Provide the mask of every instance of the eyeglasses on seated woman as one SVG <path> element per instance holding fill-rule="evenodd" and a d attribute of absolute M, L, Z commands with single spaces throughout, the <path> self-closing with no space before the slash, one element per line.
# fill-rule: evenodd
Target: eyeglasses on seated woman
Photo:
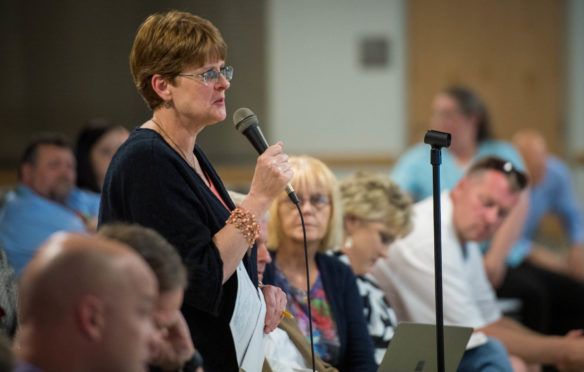
<path fill-rule="evenodd" d="M 342 371 L 376 371 L 377 367 L 373 358 L 373 346 L 364 320 L 362 302 L 357 288 L 355 276 L 349 267 L 333 256 L 326 253 L 338 245 L 342 234 L 341 215 L 337 181 L 330 169 L 320 160 L 306 156 L 290 157 L 289 162 L 294 173 L 291 183 L 298 195 L 305 223 L 308 257 L 309 282 L 313 324 L 313 335 L 316 353 L 325 361 Z M 308 301 L 302 225 L 298 211 L 288 198 L 284 191 L 275 200 L 270 209 L 270 219 L 268 227 L 268 247 L 272 250 L 273 260 L 266 268 L 263 282 L 273 284 L 283 289 L 287 297 L 287 309 L 296 319 L 300 329 L 308 339 L 310 335 L 308 316 Z"/>

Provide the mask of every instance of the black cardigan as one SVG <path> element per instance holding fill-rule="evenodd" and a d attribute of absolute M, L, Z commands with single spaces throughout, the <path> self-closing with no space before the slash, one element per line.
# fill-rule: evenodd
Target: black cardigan
<path fill-rule="evenodd" d="M 342 358 L 340 364 L 333 366 L 342 371 L 378 371 L 373 354 L 373 346 L 363 314 L 363 303 L 356 283 L 356 279 L 350 267 L 340 261 L 335 257 L 325 254 L 317 253 L 315 259 L 321 278 L 322 284 L 336 324 L 341 347 L 340 354 Z M 272 252 L 273 261 L 266 268 L 263 278 L 263 284 L 274 284 L 275 266 L 276 253 Z"/>
<path fill-rule="evenodd" d="M 177 249 L 188 271 L 188 286 L 186 290 L 182 310 L 189 326 L 195 347 L 203 357 L 205 371 L 238 371 L 235 349 L 229 326 L 237 291 L 237 279 L 235 274 L 222 286 L 223 267 L 219 252 L 211 238 L 223 227 L 230 213 L 189 165 L 153 130 L 137 128 L 120 148 L 112 160 L 105 179 L 102 195 L 99 219 L 99 225 L 117 221 L 135 223 L 155 229 Z M 196 145 L 195 153 L 202 169 L 209 177 L 228 207 L 232 210 L 234 206 L 220 179 L 200 148 Z M 252 282 L 257 284 L 257 251 L 254 246 L 251 256 L 245 255 L 243 260 Z"/>

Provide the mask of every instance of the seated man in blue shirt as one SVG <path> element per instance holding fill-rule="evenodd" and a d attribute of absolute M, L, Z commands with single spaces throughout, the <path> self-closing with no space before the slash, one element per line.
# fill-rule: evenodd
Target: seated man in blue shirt
<path fill-rule="evenodd" d="M 584 286 L 583 279 L 584 261 L 582 256 L 584 247 L 584 220 L 572 185 L 572 181 L 568 167 L 561 160 L 547 153 L 545 140 L 537 131 L 525 130 L 517 133 L 514 138 L 514 144 L 520 152 L 528 169 L 532 183 L 529 212 L 521 239 L 512 249 L 508 258 L 508 273 L 498 292 L 499 296 L 520 298 L 523 303 L 521 313 L 522 321 L 531 328 L 545 333 L 563 334 L 572 329 L 584 329 Z M 533 241 L 536 231 L 546 214 L 553 214 L 558 216 L 571 245 L 567 260 L 545 249 L 537 249 Z"/>
<path fill-rule="evenodd" d="M 19 182 L 16 188 L 7 195 L 3 208 L 0 212 L 0 243 L 4 248 L 10 264 L 19 274 L 32 257 L 39 245 L 53 233 L 62 230 L 72 232 L 92 232 L 96 230 L 100 196 L 96 194 L 85 192 L 75 188 L 76 175 L 74 154 L 71 148 L 61 136 L 54 134 L 46 134 L 32 141 L 26 148 L 21 159 L 18 172 Z"/>

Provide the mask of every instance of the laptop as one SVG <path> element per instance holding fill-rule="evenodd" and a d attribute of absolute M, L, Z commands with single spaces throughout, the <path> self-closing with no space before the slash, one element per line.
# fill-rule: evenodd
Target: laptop
<path fill-rule="evenodd" d="M 436 338 L 436 326 L 432 324 L 401 322 L 398 326 L 378 370 L 380 372 L 434 372 L 438 370 L 437 361 Z M 444 326 L 444 338 L 445 372 L 456 372 L 470 337 L 473 331 L 471 327 L 449 326 Z"/>

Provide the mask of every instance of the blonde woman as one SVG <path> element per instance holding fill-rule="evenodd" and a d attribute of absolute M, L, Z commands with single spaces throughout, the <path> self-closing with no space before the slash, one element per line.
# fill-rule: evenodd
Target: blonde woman
<path fill-rule="evenodd" d="M 390 244 L 396 239 L 407 235 L 411 230 L 411 198 L 386 176 L 370 172 L 358 172 L 343 180 L 340 185 L 340 191 L 343 207 L 343 224 L 344 230 L 342 248 L 337 254 L 340 260 L 351 266 L 357 278 L 358 288 L 364 304 L 364 314 L 374 346 L 376 363 L 380 364 L 394 332 L 394 328 L 397 324 L 397 319 L 383 292 L 371 277 L 366 275 L 376 261 L 381 257 L 385 257 Z"/>
<path fill-rule="evenodd" d="M 355 277 L 351 269 L 336 258 L 325 253 L 338 244 L 341 236 L 341 206 L 339 202 L 337 180 L 328 167 L 320 161 L 310 156 L 290 157 L 289 162 L 294 173 L 291 183 L 297 192 L 305 222 L 308 256 L 308 268 L 310 275 L 310 290 L 315 350 L 322 359 L 342 371 L 375 371 L 377 367 L 374 361 L 372 344 L 363 315 L 363 308 L 357 287 Z M 272 263 L 268 265 L 264 274 L 264 283 L 272 284 L 283 289 L 287 296 L 287 309 L 297 319 L 300 329 L 308 339 L 309 335 L 307 287 L 302 225 L 296 206 L 290 202 L 284 191 L 274 202 L 270 209 L 270 219 L 268 229 L 268 247 L 274 251 Z"/>

